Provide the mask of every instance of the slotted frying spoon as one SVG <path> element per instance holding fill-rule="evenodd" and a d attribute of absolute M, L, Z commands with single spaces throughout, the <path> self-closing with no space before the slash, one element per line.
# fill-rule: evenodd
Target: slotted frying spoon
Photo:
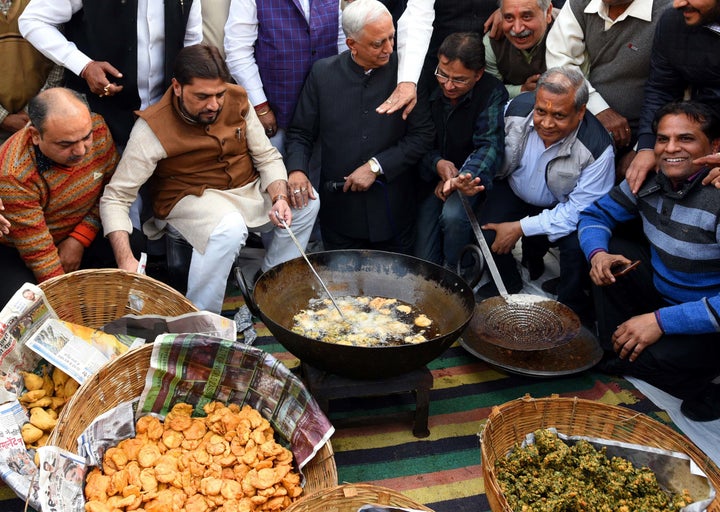
<path fill-rule="evenodd" d="M 496 264 L 474 213 L 466 198 L 460 191 L 455 191 L 459 196 L 491 275 L 500 295 L 483 300 L 476 306 L 475 317 L 479 322 L 473 322 L 477 327 L 477 334 L 487 341 L 504 348 L 515 350 L 543 350 L 560 346 L 569 342 L 579 334 L 581 325 L 579 318 L 569 307 L 557 301 L 537 295 L 527 294 L 508 294 Z"/>

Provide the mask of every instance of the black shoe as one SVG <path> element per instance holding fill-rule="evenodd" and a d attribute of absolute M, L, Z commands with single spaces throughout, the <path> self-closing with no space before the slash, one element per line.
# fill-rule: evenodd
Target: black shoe
<path fill-rule="evenodd" d="M 622 376 L 627 373 L 629 363 L 621 359 L 613 352 L 605 351 L 601 360 L 595 367 L 596 370 L 609 375 Z"/>
<path fill-rule="evenodd" d="M 552 278 L 545 281 L 541 284 L 541 289 L 545 292 L 552 295 L 557 295 L 557 291 L 560 279 L 559 277 L 555 277 L 557 278 Z"/>
<path fill-rule="evenodd" d="M 692 398 L 686 399 L 682 402 L 680 410 L 684 416 L 693 421 L 702 422 L 712 421 L 720 418 L 720 385 L 716 384 L 709 384 L 700 394 Z"/>
<path fill-rule="evenodd" d="M 545 266 L 543 258 L 541 256 L 540 258 L 530 257 L 523 255 L 521 261 L 521 265 L 528 269 L 529 275 L 529 280 L 537 280 L 543 275 L 545 270 Z"/>

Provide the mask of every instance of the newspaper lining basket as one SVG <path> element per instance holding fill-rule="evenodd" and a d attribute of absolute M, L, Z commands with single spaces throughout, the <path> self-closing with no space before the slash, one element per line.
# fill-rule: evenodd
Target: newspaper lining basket
<path fill-rule="evenodd" d="M 130 351 L 109 363 L 98 371 L 79 388 L 61 411 L 55 428 L 48 439 L 47 443 L 77 453 L 77 438 L 96 417 L 123 402 L 129 401 L 140 396 L 144 388 L 153 348 L 151 343 Z M 321 489 L 337 485 L 338 479 L 333 450 L 329 440 L 303 469 L 306 480 L 305 493 L 311 493 Z"/>
<path fill-rule="evenodd" d="M 398 492 L 388 488 L 367 484 L 346 484 L 321 490 L 312 494 L 307 494 L 287 508 L 284 512 L 356 512 L 360 506 L 367 504 L 386 505 L 408 508 L 432 512 L 430 508 L 415 502 Z"/>
<path fill-rule="evenodd" d="M 495 473 L 495 462 L 504 457 L 516 443 L 521 443 L 526 434 L 541 428 L 555 427 L 558 431 L 568 435 L 581 435 L 644 445 L 687 454 L 703 471 L 714 488 L 720 491 L 720 471 L 713 461 L 683 435 L 643 414 L 626 408 L 578 398 L 561 398 L 557 396 L 536 399 L 527 396 L 493 407 L 481 434 L 482 471 L 486 496 L 493 512 L 511 512 L 512 510 L 500 488 Z M 720 498 L 716 497 L 708 508 L 708 512 L 720 512 Z"/>
<path fill-rule="evenodd" d="M 39 284 L 48 301 L 61 319 L 69 322 L 94 328 L 98 328 L 127 314 L 175 316 L 198 311 L 196 307 L 186 298 L 172 287 L 145 275 L 129 272 L 119 269 L 85 269 L 54 277 Z"/>

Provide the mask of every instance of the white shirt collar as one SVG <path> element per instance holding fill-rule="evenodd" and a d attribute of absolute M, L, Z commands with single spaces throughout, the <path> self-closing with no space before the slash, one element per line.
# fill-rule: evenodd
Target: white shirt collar
<path fill-rule="evenodd" d="M 583 12 L 590 14 L 594 12 L 606 21 L 606 28 L 608 23 L 611 25 L 618 22 L 622 21 L 628 17 L 632 17 L 649 22 L 652 22 L 652 14 L 653 0 L 634 0 L 627 8 L 617 19 L 613 20 L 608 16 L 608 6 L 600 0 L 591 0 Z"/>

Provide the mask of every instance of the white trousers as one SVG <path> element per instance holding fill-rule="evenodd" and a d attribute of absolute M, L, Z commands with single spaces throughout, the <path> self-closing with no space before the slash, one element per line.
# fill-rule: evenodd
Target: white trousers
<path fill-rule="evenodd" d="M 193 248 L 189 272 L 186 296 L 198 309 L 217 313 L 221 312 L 226 289 L 227 280 L 237 256 L 247 240 L 248 230 L 242 215 L 237 211 L 224 216 L 210 235 L 205 252 L 201 253 Z M 262 231 L 270 231 L 272 235 L 265 249 L 265 256 L 260 268 L 265 271 L 283 262 L 301 256 L 287 230 L 269 223 L 257 230 Z M 319 211 L 319 200 L 312 200 L 305 209 L 292 209 L 293 219 L 290 227 L 303 248 L 307 246 L 315 220 Z"/>

